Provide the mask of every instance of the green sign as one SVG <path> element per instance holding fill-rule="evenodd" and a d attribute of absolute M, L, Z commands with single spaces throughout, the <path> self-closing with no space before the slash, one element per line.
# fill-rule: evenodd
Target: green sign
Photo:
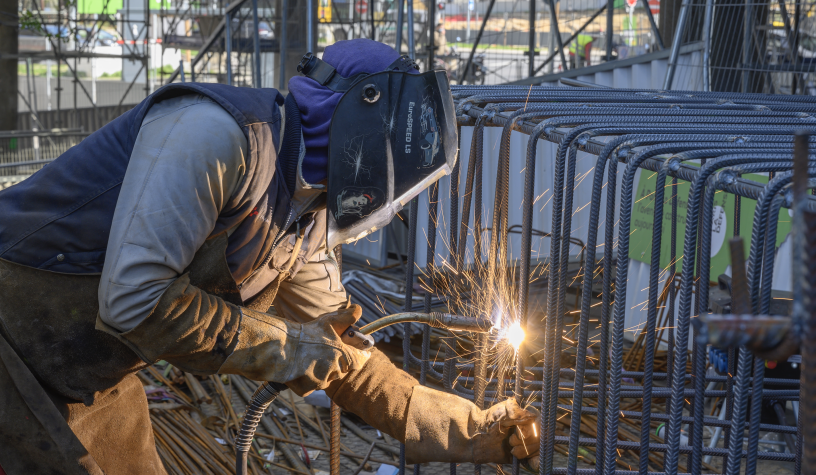
<path fill-rule="evenodd" d="M 123 8 L 123 0 L 77 0 L 77 10 L 79 14 L 102 14 L 113 15 Z M 169 0 L 148 0 L 149 9 L 154 10 L 159 10 L 163 4 L 165 8 L 170 8 L 171 4 Z M 144 1 L 138 3 L 140 9 L 144 7 Z"/>
<path fill-rule="evenodd" d="M 635 203 L 633 207 L 629 257 L 633 259 L 647 264 L 651 262 L 653 222 L 654 218 L 654 193 L 657 174 L 643 169 L 636 187 Z M 728 247 L 728 241 L 733 235 L 735 195 L 720 191 L 715 194 L 712 233 L 710 279 L 714 281 L 722 274 L 730 263 L 730 253 Z M 688 196 L 690 188 L 690 182 L 679 181 L 677 187 L 678 204 L 677 219 L 677 271 L 681 270 Z M 666 184 L 664 201 L 660 266 L 665 269 L 670 265 L 671 209 L 672 185 L 669 177 Z M 756 201 L 742 197 L 740 204 L 740 234 L 745 240 L 746 257 L 749 249 Z M 777 248 L 791 230 L 791 219 L 787 209 L 782 207 L 779 216 L 776 242 Z M 767 176 L 747 174 L 743 178 L 765 184 L 769 181 Z"/>
<path fill-rule="evenodd" d="M 77 10 L 79 14 L 105 14 L 112 15 L 123 8 L 123 0 L 77 0 Z"/>

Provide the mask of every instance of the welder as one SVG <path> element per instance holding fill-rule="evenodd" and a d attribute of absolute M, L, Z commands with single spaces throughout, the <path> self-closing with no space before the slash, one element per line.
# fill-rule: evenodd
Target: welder
<path fill-rule="evenodd" d="M 385 45 L 367 40 L 350 40 L 326 48 L 322 59 L 307 53 L 285 99 L 278 91 L 199 83 L 168 84 L 21 183 L 0 192 L 0 466 L 7 474 L 165 474 L 154 444 L 146 395 L 135 372 L 162 359 L 194 375 L 237 374 L 256 380 L 281 382 L 301 396 L 322 388 L 337 404 L 406 444 L 408 462 L 509 462 L 512 453 L 522 458 L 538 456 L 532 415 L 509 399 L 484 410 L 459 397 L 424 387 L 375 349 L 367 352 L 343 343 L 339 335 L 360 318 L 360 307 L 348 304 L 332 249 L 383 227 L 415 195 L 451 170 L 456 159 L 457 139 L 452 97 L 443 71 L 419 73 L 413 61 Z"/>

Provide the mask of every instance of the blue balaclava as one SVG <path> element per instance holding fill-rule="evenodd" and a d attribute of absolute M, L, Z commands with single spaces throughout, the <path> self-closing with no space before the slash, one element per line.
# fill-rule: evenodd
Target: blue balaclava
<path fill-rule="evenodd" d="M 303 178 L 310 183 L 317 183 L 327 179 L 329 132 L 332 115 L 343 94 L 332 91 L 310 78 L 295 75 L 289 82 L 289 92 L 294 96 L 301 114 L 301 123 L 306 149 L 302 167 Z M 342 77 L 350 77 L 360 73 L 374 73 L 383 71 L 401 56 L 390 46 L 368 39 L 354 39 L 338 42 L 326 48 L 321 59 L 333 66 Z"/>

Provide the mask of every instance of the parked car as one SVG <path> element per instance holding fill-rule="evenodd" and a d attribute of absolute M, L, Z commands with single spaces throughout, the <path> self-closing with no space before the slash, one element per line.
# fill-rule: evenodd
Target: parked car
<path fill-rule="evenodd" d="M 70 34 L 69 27 L 46 24 L 48 25 L 42 25 L 42 29 L 26 28 L 20 28 L 19 37 L 43 37 L 47 36 L 69 38 Z"/>
<path fill-rule="evenodd" d="M 253 22 L 251 18 L 247 18 L 242 22 L 239 18 L 233 17 L 232 20 L 232 30 L 234 35 L 237 31 L 237 36 L 241 38 L 253 38 L 252 28 L 253 30 Z M 259 21 L 258 28 L 259 39 L 266 40 L 274 39 L 273 31 L 269 23 L 263 21 Z"/>
<path fill-rule="evenodd" d="M 93 35 L 92 41 L 95 46 L 111 46 L 116 45 L 119 39 L 118 35 L 116 35 L 104 30 L 98 30 L 90 31 L 86 29 L 78 29 L 76 33 L 78 43 L 83 46 L 89 43 L 88 37 L 89 33 Z"/>

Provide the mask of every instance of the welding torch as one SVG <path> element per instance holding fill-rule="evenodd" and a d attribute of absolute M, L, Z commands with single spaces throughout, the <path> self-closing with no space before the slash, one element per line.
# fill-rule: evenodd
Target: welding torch
<path fill-rule="evenodd" d="M 423 323 L 435 328 L 440 328 L 456 331 L 467 331 L 479 333 L 489 333 L 493 327 L 492 321 L 485 319 L 475 318 L 439 312 L 422 313 L 416 312 L 405 312 L 386 316 L 360 328 L 353 326 L 349 327 L 341 333 L 341 339 L 344 344 L 363 350 L 370 350 L 374 345 L 374 339 L 369 335 L 388 326 L 400 323 Z M 275 382 L 264 382 L 254 393 L 248 405 L 238 434 L 235 439 L 236 459 L 236 475 L 247 475 L 247 467 L 248 455 L 255 432 L 263 414 L 268 407 L 277 397 L 279 393 L 287 388 L 286 384 Z"/>
<path fill-rule="evenodd" d="M 390 315 L 377 320 L 360 328 L 352 326 L 342 333 L 341 340 L 346 344 L 359 349 L 368 350 L 374 346 L 374 341 L 371 334 L 388 326 L 400 323 L 423 323 L 435 328 L 441 328 L 456 331 L 469 331 L 479 333 L 489 333 L 493 325 L 491 320 L 468 317 L 446 313 L 438 312 L 423 313 L 417 312 L 404 312 Z"/>

